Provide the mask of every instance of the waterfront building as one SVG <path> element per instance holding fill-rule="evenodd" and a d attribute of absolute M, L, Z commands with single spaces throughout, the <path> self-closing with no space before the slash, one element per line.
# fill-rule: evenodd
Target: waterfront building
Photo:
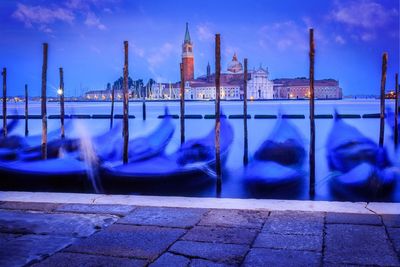
<path fill-rule="evenodd" d="M 281 99 L 300 99 L 309 98 L 310 94 L 309 79 L 304 77 L 300 78 L 287 78 L 277 79 L 273 80 L 274 84 L 273 90 L 274 98 Z M 320 99 L 342 99 L 342 89 L 339 85 L 339 81 L 332 79 L 325 79 L 321 80 L 314 80 L 314 92 L 315 98 Z"/>

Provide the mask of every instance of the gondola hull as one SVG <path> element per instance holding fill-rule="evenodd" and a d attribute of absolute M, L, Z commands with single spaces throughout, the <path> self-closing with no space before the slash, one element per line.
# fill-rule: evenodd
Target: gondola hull
<path fill-rule="evenodd" d="M 388 168 L 380 170 L 372 164 L 366 163 L 365 162 L 358 165 L 346 173 L 336 173 L 331 177 L 330 182 L 332 191 L 336 194 L 347 198 L 349 197 L 356 196 L 370 198 L 374 198 L 384 196 L 390 193 L 393 189 L 398 179 L 400 179 L 400 171 L 395 168 Z"/>
<path fill-rule="evenodd" d="M 23 161 L 7 162 L 0 162 L 0 186 L 1 190 L 11 190 L 54 191 L 77 192 L 86 192 L 91 190 L 91 184 L 87 177 L 86 167 L 83 163 L 75 159 L 68 158 L 64 159 L 53 159 L 27 162 Z"/>

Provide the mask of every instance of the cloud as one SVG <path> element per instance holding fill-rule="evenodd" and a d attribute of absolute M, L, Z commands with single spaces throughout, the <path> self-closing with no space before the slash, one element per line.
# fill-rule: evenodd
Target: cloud
<path fill-rule="evenodd" d="M 291 21 L 285 21 L 283 22 L 278 22 L 262 26 L 259 32 L 260 38 L 259 45 L 264 48 L 270 48 L 275 49 L 279 51 L 292 50 L 303 50 L 307 49 L 308 39 L 307 41 L 308 34 L 307 32 L 308 28 L 299 26 L 295 22 Z"/>
<path fill-rule="evenodd" d="M 200 41 L 212 41 L 214 36 L 209 26 L 210 25 L 204 24 L 198 24 L 196 28 L 197 36 Z"/>
<path fill-rule="evenodd" d="M 360 27 L 366 29 L 371 29 L 380 28 L 386 26 L 390 21 L 392 16 L 396 16 L 399 12 L 395 10 L 387 10 L 384 6 L 379 3 L 373 1 L 367 0 L 362 0 L 360 1 L 347 1 L 343 3 L 336 2 L 335 7 L 331 14 L 331 18 L 336 21 L 354 27 Z"/>
<path fill-rule="evenodd" d="M 106 26 L 100 22 L 100 19 L 92 12 L 88 12 L 86 18 L 85 22 L 84 22 L 87 26 L 96 28 L 100 30 L 105 30 L 106 28 Z"/>
<path fill-rule="evenodd" d="M 387 8 L 378 2 L 371 0 L 362 0 L 358 1 L 336 1 L 332 11 L 328 17 L 331 20 L 344 25 L 346 30 L 351 33 L 353 39 L 360 40 L 367 42 L 376 39 L 378 31 L 387 29 L 394 22 L 398 20 L 399 10 Z"/>
<path fill-rule="evenodd" d="M 24 23 L 25 26 L 31 28 L 36 28 L 41 31 L 48 33 L 53 33 L 52 25 L 57 22 L 61 22 L 71 24 L 75 21 L 81 20 L 86 26 L 102 30 L 107 29 L 106 25 L 102 23 L 99 16 L 99 12 L 112 13 L 113 5 L 109 4 L 114 4 L 121 0 L 68 0 L 64 2 L 60 1 L 59 4 L 54 4 L 50 6 L 40 5 L 35 6 L 18 3 L 16 9 L 12 15 L 13 18 Z"/>
<path fill-rule="evenodd" d="M 171 43 L 167 42 L 163 44 L 160 49 L 156 50 L 155 53 L 151 54 L 147 59 L 150 68 L 153 68 L 159 65 L 165 61 L 167 57 L 169 57 L 174 51 L 174 47 Z"/>
<path fill-rule="evenodd" d="M 16 11 L 12 15 L 12 17 L 24 23 L 25 27 L 32 27 L 37 26 L 41 31 L 48 32 L 53 32 L 49 26 L 51 24 L 58 21 L 61 22 L 71 23 L 75 20 L 75 15 L 69 10 L 65 8 L 57 7 L 30 6 L 19 3 L 18 2 Z"/>
<path fill-rule="evenodd" d="M 335 38 L 335 42 L 341 45 L 343 45 L 347 42 L 346 41 L 341 35 L 336 35 Z"/>
<path fill-rule="evenodd" d="M 144 57 L 145 53 L 144 49 L 134 44 L 130 44 L 130 47 L 134 54 L 142 58 Z"/>

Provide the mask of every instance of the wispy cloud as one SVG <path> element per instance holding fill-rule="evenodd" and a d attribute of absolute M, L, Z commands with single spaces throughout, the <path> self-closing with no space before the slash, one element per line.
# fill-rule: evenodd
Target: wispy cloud
<path fill-rule="evenodd" d="M 19 3 L 18 2 L 16 11 L 12 15 L 12 17 L 24 23 L 25 27 L 32 27 L 37 26 L 39 30 L 46 32 L 53 32 L 49 26 L 49 25 L 55 22 L 62 22 L 71 23 L 75 20 L 75 15 L 68 9 L 60 7 L 52 7 L 34 6 L 30 6 Z"/>
<path fill-rule="evenodd" d="M 153 68 L 164 62 L 172 53 L 174 51 L 174 47 L 171 43 L 167 42 L 163 44 L 160 49 L 157 50 L 147 58 L 147 61 L 151 69 L 152 68 Z"/>
<path fill-rule="evenodd" d="M 335 40 L 336 43 L 342 45 L 346 44 L 346 40 L 340 35 L 336 35 L 334 40 Z"/>
<path fill-rule="evenodd" d="M 377 35 L 377 31 L 385 28 L 397 18 L 398 21 L 399 10 L 393 9 L 389 9 L 378 2 L 371 0 L 363 0 L 359 1 L 336 1 L 333 9 L 328 18 L 336 22 L 340 23 L 346 27 L 347 31 L 351 33 L 354 39 L 365 41 L 370 41 L 375 39 Z"/>
<path fill-rule="evenodd" d="M 154 52 L 147 57 L 148 69 L 149 71 L 156 80 L 158 82 L 162 81 L 166 81 L 165 77 L 159 73 L 165 73 L 165 70 L 162 69 L 162 65 L 166 62 L 167 62 L 170 56 L 174 54 L 178 55 L 178 51 L 179 51 L 177 46 L 175 46 L 169 42 L 165 42 L 162 46 L 153 50 Z M 161 71 L 157 71 L 160 70 L 161 68 Z"/>
<path fill-rule="evenodd" d="M 213 39 L 213 34 L 209 24 L 205 23 L 206 24 L 201 24 L 197 25 L 196 30 L 197 36 L 200 41 L 212 41 Z"/>
<path fill-rule="evenodd" d="M 100 22 L 100 19 L 92 12 L 88 12 L 86 18 L 85 22 L 84 22 L 87 26 L 96 28 L 100 30 L 105 30 L 106 28 L 106 26 Z"/>
<path fill-rule="evenodd" d="M 42 5 L 30 5 L 21 3 L 17 3 L 16 8 L 12 15 L 13 18 L 24 23 L 25 26 L 31 28 L 36 28 L 43 32 L 49 33 L 53 32 L 53 24 L 59 22 L 71 24 L 81 20 L 88 27 L 95 28 L 101 30 L 107 29 L 106 25 L 102 23 L 99 14 L 102 12 L 108 13 L 112 12 L 112 8 L 106 6 L 112 3 L 118 2 L 120 0 L 68 0 L 57 4 L 53 4 L 48 6 Z"/>
<path fill-rule="evenodd" d="M 279 51 L 283 51 L 291 49 L 299 50 L 303 50 L 307 49 L 307 27 L 302 27 L 292 21 L 286 21 L 282 22 L 278 22 L 262 26 L 259 32 L 260 36 L 259 45 L 264 48 L 269 48 L 275 49 Z"/>

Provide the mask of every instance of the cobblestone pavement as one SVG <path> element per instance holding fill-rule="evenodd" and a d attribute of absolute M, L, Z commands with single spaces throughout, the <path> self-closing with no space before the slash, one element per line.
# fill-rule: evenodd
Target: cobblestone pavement
<path fill-rule="evenodd" d="M 0 266 L 152 266 L 322 266 L 400 266 L 400 215 L 353 214 L 316 212 L 227 210 L 217 209 L 169 208 L 103 204 L 88 205 L 84 204 L 66 204 L 3 202 L 0 205 Z"/>

